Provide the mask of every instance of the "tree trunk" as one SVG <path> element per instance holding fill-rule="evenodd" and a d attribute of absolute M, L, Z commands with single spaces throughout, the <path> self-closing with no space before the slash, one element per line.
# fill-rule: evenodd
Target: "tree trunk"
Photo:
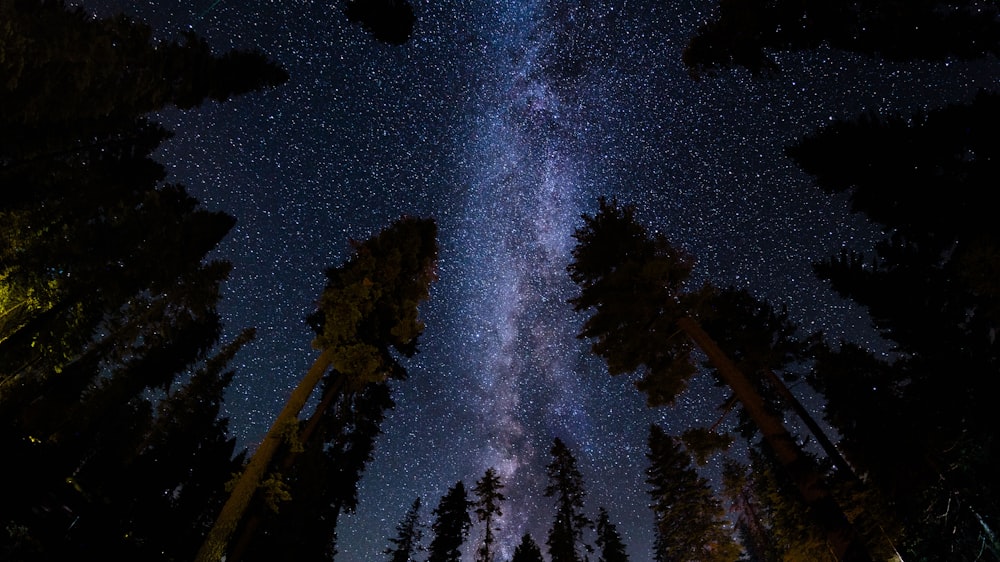
<path fill-rule="evenodd" d="M 286 432 L 297 428 L 299 414 L 314 389 L 332 362 L 333 354 L 332 350 L 326 350 L 320 355 L 292 393 L 281 412 L 273 423 L 267 434 L 251 458 L 205 539 L 196 557 L 196 562 L 219 562 L 223 557 L 230 537 L 239 524 L 276 451 L 285 438 Z"/>
<path fill-rule="evenodd" d="M 779 418 L 767 410 L 761 396 L 745 376 L 694 319 L 686 316 L 677 320 L 678 327 L 695 342 L 706 355 L 722 379 L 731 389 L 747 413 L 763 434 L 764 441 L 771 450 L 782 467 L 792 479 L 809 509 L 825 532 L 830 547 L 837 559 L 844 562 L 871 562 L 871 558 L 851 524 L 833 499 L 821 476 L 808 462 Z"/>
<path fill-rule="evenodd" d="M 342 374 L 325 391 L 322 399 L 305 425 L 298 438 L 304 448 L 310 439 L 323 415 L 336 398 L 341 395 L 345 380 Z M 248 515 L 241 532 L 226 562 L 238 562 L 242 560 L 251 543 L 256 532 L 264 518 L 263 507 L 262 503 Z M 287 449 L 278 469 L 281 473 L 286 472 L 293 464 L 298 454 Z"/>
<path fill-rule="evenodd" d="M 775 389 L 785 402 L 789 404 L 813 434 L 819 444 L 832 462 L 855 482 L 861 482 L 853 468 L 842 455 L 817 422 L 791 392 L 781 379 L 769 368 L 764 368 L 763 372 L 770 385 Z"/>

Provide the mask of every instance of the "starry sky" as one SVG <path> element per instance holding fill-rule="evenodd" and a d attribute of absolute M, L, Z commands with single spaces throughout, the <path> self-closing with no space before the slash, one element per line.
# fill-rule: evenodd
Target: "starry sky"
<path fill-rule="evenodd" d="M 715 422 L 721 394 L 708 384 L 695 384 L 674 408 L 649 410 L 627 376 L 612 379 L 576 335 L 583 318 L 566 303 L 576 292 L 565 271 L 581 213 L 593 213 L 602 194 L 636 206 L 640 219 L 697 257 L 696 280 L 741 287 L 788 310 L 802 328 L 877 346 L 862 311 L 838 299 L 813 276 L 809 265 L 846 247 L 865 249 L 882 233 L 848 211 L 844 199 L 823 195 L 783 154 L 784 147 L 833 119 L 854 117 L 865 110 L 888 116 L 970 99 L 979 88 L 996 88 L 997 61 L 893 64 L 832 51 L 779 55 L 782 75 L 758 79 L 739 69 L 695 81 L 681 64 L 680 52 L 699 24 L 713 14 L 708 0 L 590 2 L 451 0 L 414 2 L 417 19 L 410 42 L 400 46 L 381 44 L 346 19 L 332 0 L 161 0 L 83 0 L 82 5 L 100 15 L 124 12 L 152 25 L 164 39 L 193 28 L 220 53 L 233 48 L 261 50 L 286 68 L 291 79 L 280 87 L 186 112 L 166 111 L 158 117 L 177 134 L 158 153 L 172 181 L 184 184 L 207 208 L 231 213 L 239 222 L 215 253 L 235 266 L 221 305 L 229 336 L 254 325 L 259 337 L 238 356 L 225 411 L 241 444 L 253 448 L 315 356 L 305 321 L 324 285 L 323 270 L 349 256 L 348 239 L 365 239 L 404 214 L 435 217 L 439 227 L 439 277 L 420 313 L 427 325 L 417 356 L 406 362 L 410 379 L 393 387 L 397 406 L 388 417 L 361 485 L 359 513 L 341 518 L 338 561 L 377 561 L 413 498 L 422 497 L 424 521 L 447 488 L 460 479 L 470 488 L 488 467 L 495 467 L 507 485 L 500 544 L 505 559 L 525 531 L 543 545 L 552 517 L 552 499 L 542 495 L 552 439 L 559 436 L 575 451 L 586 487 L 590 516 L 606 505 L 635 561 L 650 559 L 653 531 L 643 474 L 649 423 L 661 423 L 669 433 Z M 470 561 L 479 528 L 464 549 Z"/>

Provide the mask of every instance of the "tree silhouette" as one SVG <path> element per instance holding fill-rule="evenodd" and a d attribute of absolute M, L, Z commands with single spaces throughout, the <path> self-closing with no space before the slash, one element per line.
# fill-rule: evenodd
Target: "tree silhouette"
<path fill-rule="evenodd" d="M 767 52 L 815 49 L 825 44 L 832 48 L 895 60 L 942 60 L 948 57 L 971 59 L 1000 53 L 1000 23 L 996 6 L 968 0 L 870 0 L 863 2 L 852 0 L 834 0 L 819 4 L 785 0 L 720 0 L 714 19 L 700 26 L 683 53 L 683 61 L 695 77 L 737 64 L 755 73 L 778 71 L 778 66 Z"/>
<path fill-rule="evenodd" d="M 555 438 L 550 452 L 552 459 L 547 468 L 548 482 L 544 491 L 545 497 L 554 497 L 556 502 L 556 513 L 546 541 L 552 562 L 581 562 L 580 545 L 584 546 L 586 550 L 590 551 L 589 545 L 585 545 L 582 538 L 584 530 L 592 523 L 583 513 L 585 492 L 582 475 L 579 471 L 575 456 L 560 438 Z"/>
<path fill-rule="evenodd" d="M 460 548 L 465 541 L 472 523 L 469 514 L 469 510 L 472 505 L 468 500 L 463 482 L 458 480 L 441 499 L 439 505 L 434 511 L 435 519 L 432 525 L 433 538 L 430 544 L 427 562 L 459 562 L 461 555 Z"/>
<path fill-rule="evenodd" d="M 543 558 L 541 550 L 530 534 L 526 533 L 522 536 L 521 542 L 515 548 L 511 562 L 543 562 Z"/>
<path fill-rule="evenodd" d="M 647 470 L 647 482 L 651 485 L 650 493 L 656 525 L 656 537 L 654 545 L 654 559 L 659 562 L 678 560 L 694 560 L 724 562 L 737 560 L 741 550 L 734 541 L 725 519 L 723 510 L 707 481 L 698 475 L 691 465 L 690 458 L 677 441 L 655 424 L 651 426 L 648 442 L 650 466 Z"/>
<path fill-rule="evenodd" d="M 738 539 L 744 551 L 744 559 L 750 562 L 779 562 L 783 559 L 775 540 L 767 514 L 756 492 L 756 482 L 748 472 L 748 467 L 730 458 L 723 460 L 722 473 L 722 483 L 723 493 L 731 500 L 731 510 L 734 514 L 734 525 Z"/>
<path fill-rule="evenodd" d="M 473 502 L 477 519 L 485 524 L 483 543 L 476 555 L 476 560 L 482 562 L 493 562 L 493 555 L 492 546 L 495 541 L 494 530 L 494 520 L 503 515 L 500 505 L 506 498 L 502 493 L 504 487 L 495 469 L 490 467 L 478 481 L 472 490 L 477 499 Z"/>
<path fill-rule="evenodd" d="M 598 517 L 596 529 L 597 534 L 595 543 L 600 553 L 598 562 L 628 562 L 629 558 L 626 552 L 626 548 L 614 524 L 611 522 L 607 511 L 604 507 L 600 507 Z"/>
<path fill-rule="evenodd" d="M 151 156 L 170 133 L 148 119 L 150 113 L 169 107 L 185 108 L 282 83 L 288 75 L 258 53 L 211 54 L 204 41 L 190 34 L 184 43 L 155 42 L 150 28 L 124 17 L 95 18 L 60 1 L 0 3 L 0 76 L 0 317 L 0 446 L 18 462 L 4 464 L 0 477 L 21 487 L 0 509 L 0 557 L 22 560 L 76 557 L 191 559 L 212 512 L 222 503 L 218 491 L 242 462 L 218 414 L 223 392 L 234 374 L 225 365 L 252 336 L 246 331 L 213 355 L 223 326 L 215 307 L 230 264 L 205 258 L 235 223 L 227 214 L 207 211 L 179 185 L 164 184 L 164 167 Z"/>
<path fill-rule="evenodd" d="M 346 0 L 344 13 L 349 21 L 360 25 L 376 39 L 383 42 L 394 45 L 402 45 L 409 41 L 416 18 L 412 6 L 408 0 Z"/>
<path fill-rule="evenodd" d="M 328 283 L 320 298 L 318 311 L 310 317 L 318 334 L 312 345 L 322 351 L 293 392 L 244 470 L 198 555 L 198 562 L 216 561 L 223 556 L 230 536 L 235 530 L 279 447 L 291 437 L 300 440 L 298 414 L 328 369 L 333 368 L 316 415 L 322 416 L 324 408 L 342 394 L 356 392 L 371 384 L 383 383 L 402 369 L 393 354 L 412 355 L 416 350 L 416 340 L 424 327 L 418 316 L 417 305 L 429 296 L 429 285 L 433 279 L 437 253 L 436 226 L 432 220 L 403 217 L 367 241 L 355 244 L 355 253 L 344 265 L 327 271 Z"/>
<path fill-rule="evenodd" d="M 371 383 L 361 391 L 342 395 L 328 407 L 309 439 L 303 440 L 304 430 L 280 448 L 272 470 L 270 479 L 278 481 L 287 495 L 276 502 L 271 489 L 265 488 L 259 491 L 251 502 L 226 560 L 293 560 L 305 558 L 332 558 L 336 552 L 336 530 L 341 514 L 354 512 L 357 506 L 357 487 L 367 463 L 372 460 L 376 437 L 380 434 L 386 411 L 394 406 L 389 385 Z"/>
<path fill-rule="evenodd" d="M 385 553 L 390 555 L 389 562 L 415 562 L 416 551 L 421 550 L 422 531 L 420 526 L 419 515 L 422 500 L 418 497 L 414 501 L 412 505 L 396 528 L 397 532 L 396 536 L 388 539 L 392 546 L 386 549 Z"/>
<path fill-rule="evenodd" d="M 817 274 L 842 295 L 866 307 L 875 327 L 895 347 L 893 358 L 876 357 L 858 346 L 844 343 L 833 349 L 820 350 L 817 369 L 809 381 L 827 396 L 826 418 L 843 436 L 844 453 L 869 483 L 888 498 L 907 531 L 907 548 L 917 556 L 940 558 L 987 549 L 1000 559 L 1000 541 L 995 540 L 1000 492 L 993 477 L 1000 465 L 993 446 L 991 390 L 988 374 L 997 371 L 998 345 L 993 335 L 1000 320 L 1000 299 L 996 271 L 1000 270 L 1000 244 L 988 198 L 997 171 L 997 148 L 989 133 L 1000 123 L 1000 95 L 980 92 L 971 103 L 917 113 L 907 119 L 866 116 L 830 124 L 786 150 L 804 170 L 815 176 L 819 187 L 831 193 L 847 193 L 853 211 L 862 213 L 891 233 L 868 254 L 847 251 L 815 265 Z M 864 152 L 879 147 L 879 155 Z"/>
<path fill-rule="evenodd" d="M 834 501 L 822 477 L 804 456 L 778 417 L 771 412 L 755 387 L 703 329 L 695 317 L 712 289 L 707 287 L 689 293 L 683 290 L 692 268 L 692 259 L 671 245 L 662 235 L 652 236 L 634 219 L 634 210 L 601 198 L 597 215 L 584 217 L 585 224 L 573 234 L 577 241 L 568 271 L 581 290 L 580 294 L 571 300 L 576 310 L 596 310 L 585 322 L 578 336 L 593 339 L 592 350 L 604 358 L 612 375 L 641 370 L 642 376 L 636 384 L 647 396 L 649 406 L 672 404 L 695 371 L 691 356 L 694 343 L 704 352 L 720 379 L 730 388 L 748 416 L 760 431 L 766 444 L 796 484 L 817 523 L 825 530 L 831 548 L 841 560 L 870 560 L 867 551 L 842 511 Z M 679 331 L 688 338 L 674 337 Z"/>

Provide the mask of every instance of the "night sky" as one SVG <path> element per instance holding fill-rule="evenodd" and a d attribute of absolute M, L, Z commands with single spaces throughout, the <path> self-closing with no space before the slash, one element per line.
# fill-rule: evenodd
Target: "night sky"
<path fill-rule="evenodd" d="M 865 249 L 882 233 L 848 212 L 844 199 L 824 195 L 783 154 L 784 147 L 833 119 L 854 117 L 862 112 L 908 115 L 915 110 L 971 99 L 979 88 L 996 88 L 997 62 L 890 65 L 834 51 L 777 57 L 784 72 L 777 78 L 754 78 L 741 69 L 694 81 L 680 62 L 681 51 L 697 26 L 711 16 L 712 1 L 638 2 L 421 1 L 415 4 L 417 21 L 408 44 L 383 45 L 345 19 L 336 3 L 307 0 L 87 1 L 82 4 L 103 15 L 123 11 L 153 25 L 163 38 L 191 29 L 207 38 L 215 50 L 259 49 L 288 69 L 290 80 L 281 87 L 183 113 L 169 111 L 159 117 L 177 135 L 159 151 L 172 182 L 183 183 L 207 208 L 232 214 L 239 223 L 215 253 L 235 266 L 221 308 L 230 338 L 246 326 L 256 326 L 258 338 L 239 355 L 225 410 L 242 446 L 254 447 L 316 355 L 305 321 L 324 285 L 323 271 L 349 256 L 348 239 L 365 239 L 404 214 L 435 217 L 439 226 L 439 277 L 420 313 L 427 325 L 417 357 L 405 363 L 410 379 L 394 386 L 395 410 L 390 413 L 361 485 L 358 514 L 341 517 L 338 561 L 377 561 L 414 497 L 422 496 L 424 522 L 446 489 L 460 479 L 470 488 L 488 467 L 496 467 L 507 487 L 500 542 L 505 560 L 526 530 L 542 545 L 552 518 L 553 500 L 542 495 L 552 439 L 560 436 L 575 452 L 586 483 L 590 516 L 606 505 L 635 561 L 650 559 L 653 531 L 643 474 L 648 426 L 655 421 L 672 433 L 715 422 L 721 393 L 699 383 L 672 409 L 649 410 L 627 376 L 613 379 L 575 336 L 582 319 L 565 301 L 576 294 L 565 270 L 581 213 L 593 213 L 602 194 L 636 206 L 639 218 L 697 257 L 696 281 L 743 287 L 777 306 L 785 305 L 803 328 L 876 346 L 862 312 L 837 298 L 813 276 L 810 265 L 847 247 Z M 470 561 L 478 527 L 463 550 Z"/>

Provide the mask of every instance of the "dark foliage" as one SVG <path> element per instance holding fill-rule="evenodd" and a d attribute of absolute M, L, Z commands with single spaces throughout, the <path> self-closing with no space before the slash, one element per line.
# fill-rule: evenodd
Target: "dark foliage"
<path fill-rule="evenodd" d="M 382 42 L 393 45 L 401 45 L 406 43 L 410 40 L 416 18 L 412 6 L 408 0 L 347 0 L 344 12 L 349 21 L 360 25 L 376 39 Z"/>
<path fill-rule="evenodd" d="M 675 560 L 736 561 L 741 550 L 733 539 L 724 517 L 724 512 L 711 487 L 705 479 L 699 476 L 692 466 L 688 455 L 680 446 L 678 441 L 666 434 L 658 426 L 652 425 L 648 439 L 650 464 L 647 470 L 647 481 L 650 485 L 651 508 L 654 514 L 656 529 L 654 548 L 654 559 L 659 562 L 666 562 Z"/>
<path fill-rule="evenodd" d="M 625 546 L 615 526 L 610 520 L 607 510 L 603 507 L 600 507 L 596 527 L 596 535 L 595 544 L 599 552 L 598 562 L 628 562 L 628 557 Z"/>
<path fill-rule="evenodd" d="M 511 562 L 543 562 L 543 558 L 541 550 L 530 534 L 525 533 L 522 537 L 521 541 L 515 549 Z"/>
<path fill-rule="evenodd" d="M 390 555 L 389 562 L 416 562 L 416 553 L 421 550 L 422 530 L 419 519 L 420 513 L 421 501 L 419 497 L 414 500 L 412 505 L 396 528 L 397 534 L 389 539 L 391 546 L 384 552 Z"/>
<path fill-rule="evenodd" d="M 190 35 L 181 43 L 154 43 L 150 28 L 123 17 L 96 19 L 59 1 L 14 0 L 0 3 L 0 216 L 0 445 L 17 462 L 4 464 L 0 477 L 18 488 L 0 507 L 0 557 L 12 560 L 99 559 L 190 560 L 221 501 L 222 486 L 243 463 L 219 413 L 224 390 L 234 375 L 225 366 L 253 336 L 248 330 L 213 355 L 222 327 L 215 309 L 230 264 L 205 259 L 234 224 L 231 216 L 202 209 L 182 186 L 163 184 L 164 170 L 151 156 L 170 133 L 148 119 L 151 112 L 170 107 L 187 108 L 282 83 L 288 76 L 257 52 L 213 56 L 202 39 Z"/>
<path fill-rule="evenodd" d="M 771 73 L 779 70 L 771 52 L 816 49 L 822 46 L 893 60 L 941 60 L 949 57 L 971 59 L 1000 53 L 1000 21 L 996 5 L 972 0 L 838 0 L 814 3 L 791 0 L 720 0 L 714 18 L 699 27 L 683 53 L 683 61 L 695 77 L 732 66 L 742 66 L 754 73 Z"/>
<path fill-rule="evenodd" d="M 551 562 L 581 562 L 581 550 L 591 551 L 592 547 L 583 542 L 583 531 L 591 525 L 591 521 L 584 514 L 585 489 L 582 475 L 578 469 L 576 459 L 572 452 L 561 439 L 556 438 L 550 451 L 553 459 L 547 467 L 548 483 L 544 491 L 545 496 L 555 498 L 556 506 L 555 516 L 546 541 Z"/>
<path fill-rule="evenodd" d="M 435 519 L 431 528 L 434 536 L 430 544 L 427 562 L 458 562 L 461 557 L 461 546 L 465 542 L 472 523 L 468 512 L 473 505 L 468 501 L 464 483 L 458 480 L 441 499 L 439 505 L 434 511 Z"/>
<path fill-rule="evenodd" d="M 909 556 L 938 558 L 984 551 L 1000 558 L 1000 544 L 989 537 L 1000 521 L 1000 492 L 993 481 L 1000 462 L 995 450 L 989 377 L 998 370 L 998 346 L 994 337 L 1000 316 L 1000 299 L 996 271 L 1000 271 L 1000 247 L 990 202 L 997 172 L 997 146 L 990 133 L 1000 122 L 1000 95 L 982 93 L 969 105 L 954 105 L 903 119 L 866 117 L 834 123 L 787 150 L 827 191 L 848 193 L 852 209 L 883 225 L 892 234 L 877 244 L 871 255 L 846 251 L 816 265 L 817 274 L 842 295 L 866 307 L 876 328 L 896 347 L 894 357 L 877 357 L 856 345 L 842 344 L 824 353 L 810 381 L 828 397 L 827 418 L 842 435 L 845 454 L 873 486 L 887 496 L 907 531 Z"/>

